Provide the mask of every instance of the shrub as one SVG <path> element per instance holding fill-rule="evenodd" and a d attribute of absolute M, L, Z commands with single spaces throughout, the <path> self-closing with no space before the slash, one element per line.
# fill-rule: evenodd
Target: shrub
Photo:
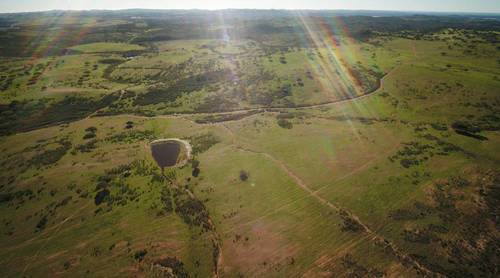
<path fill-rule="evenodd" d="M 341 211 L 340 214 L 341 217 L 343 222 L 342 225 L 342 231 L 360 232 L 364 230 L 363 226 L 348 213 L 345 211 Z"/>
<path fill-rule="evenodd" d="M 481 127 L 478 125 L 473 123 L 457 121 L 452 124 L 452 127 L 456 133 L 465 136 L 480 140 L 488 140 L 488 138 L 478 134 L 477 133 L 481 132 Z"/>
<path fill-rule="evenodd" d="M 259 109 L 260 110 L 255 110 L 241 113 L 233 114 L 234 113 L 228 114 L 221 114 L 209 115 L 196 119 L 195 122 L 200 124 L 219 123 L 217 122 L 234 121 L 239 120 L 244 118 L 255 114 L 261 113 L 264 111 Z"/>
<path fill-rule="evenodd" d="M 239 177 L 241 181 L 245 181 L 248 180 L 249 176 L 249 175 L 246 171 L 242 170 L 241 170 L 239 174 Z"/>
<path fill-rule="evenodd" d="M 208 230 L 210 229 L 209 216 L 208 212 L 202 202 L 196 199 L 193 199 L 188 196 L 184 195 L 180 195 L 179 196 L 180 192 L 176 192 L 177 196 L 175 200 L 175 204 L 176 206 L 175 210 L 183 220 L 186 224 L 191 225 L 198 226 Z"/>
<path fill-rule="evenodd" d="M 61 159 L 67 152 L 71 147 L 71 142 L 65 139 L 62 139 L 57 142 L 61 145 L 55 149 L 51 150 L 47 150 L 34 156 L 33 158 L 29 160 L 28 164 L 38 166 L 42 166 L 49 165 L 55 163 Z"/>
<path fill-rule="evenodd" d="M 65 261 L 63 265 L 64 269 L 67 270 L 70 268 L 71 264 L 71 262 L 69 261 Z"/>
<path fill-rule="evenodd" d="M 400 163 L 404 168 L 408 168 L 414 165 L 418 165 L 419 163 L 419 161 L 415 159 L 411 159 L 405 158 L 400 160 Z"/>
<path fill-rule="evenodd" d="M 124 59 L 108 58 L 104 58 L 106 59 L 102 59 L 98 61 L 99 63 L 106 64 L 119 64 L 125 61 Z"/>
<path fill-rule="evenodd" d="M 147 253 L 148 253 L 147 250 L 143 249 L 144 250 L 139 250 L 134 253 L 134 259 L 139 261 L 139 262 L 143 260 Z"/>
<path fill-rule="evenodd" d="M 200 173 L 200 169 L 198 168 L 193 168 L 192 172 L 192 176 L 194 177 L 198 177 L 199 173 Z"/>
<path fill-rule="evenodd" d="M 206 151 L 214 145 L 220 142 L 220 140 L 210 133 L 205 134 L 191 137 L 188 138 L 190 142 L 192 147 L 193 155 L 199 154 Z"/>
<path fill-rule="evenodd" d="M 110 195 L 110 191 L 106 189 L 103 189 L 96 194 L 95 199 L 95 204 L 96 206 L 99 205 Z"/>
<path fill-rule="evenodd" d="M 150 130 L 142 131 L 134 130 L 130 130 L 132 131 L 125 131 L 123 132 L 106 138 L 106 141 L 109 141 L 113 143 L 126 143 L 128 144 L 144 140 L 150 140 L 154 138 L 154 132 Z"/>
<path fill-rule="evenodd" d="M 167 187 L 163 187 L 161 193 L 161 200 L 164 206 L 163 208 L 165 212 L 169 213 L 173 211 L 172 197 L 171 194 L 170 189 Z"/>
<path fill-rule="evenodd" d="M 95 138 L 96 136 L 96 134 L 94 133 L 86 133 L 83 137 L 83 139 L 88 139 Z"/>
<path fill-rule="evenodd" d="M 194 159 L 193 160 L 192 158 L 191 163 L 192 168 L 198 168 L 200 163 L 198 160 Z"/>
<path fill-rule="evenodd" d="M 277 124 L 282 128 L 288 129 L 292 129 L 293 127 L 293 126 L 292 122 L 288 121 L 287 119 L 281 118 L 279 120 L 278 118 Z"/>
<path fill-rule="evenodd" d="M 97 246 L 93 248 L 92 249 L 90 255 L 93 257 L 97 257 L 101 255 L 102 253 L 101 249 L 99 249 L 101 248 Z"/>
<path fill-rule="evenodd" d="M 84 144 L 79 145 L 75 147 L 75 151 L 76 150 L 83 153 L 90 152 L 94 149 L 96 148 L 96 144 L 98 141 L 94 139 L 94 140 L 89 141 Z"/>
<path fill-rule="evenodd" d="M 97 128 L 92 126 L 87 128 L 86 127 L 85 132 L 91 133 L 95 133 L 97 130 Z"/>
<path fill-rule="evenodd" d="M 47 217 L 45 214 L 39 221 L 36 225 L 36 229 L 34 230 L 37 232 L 41 231 L 45 228 L 47 221 Z"/>
<path fill-rule="evenodd" d="M 30 189 L 25 189 L 27 190 L 22 190 L 14 192 L 4 193 L 0 193 L 0 203 L 7 202 L 9 202 L 15 199 L 20 200 L 18 199 L 22 200 L 25 197 L 31 199 L 33 196 L 34 198 L 33 191 Z"/>
<path fill-rule="evenodd" d="M 184 264 L 179 260 L 176 258 L 168 257 L 163 259 L 162 259 L 155 262 L 155 264 L 164 267 L 172 269 L 172 270 L 174 277 L 182 278 L 186 278 L 190 276 L 188 274 L 184 267 Z"/>
<path fill-rule="evenodd" d="M 455 129 L 455 131 L 457 134 L 473 138 L 479 140 L 483 141 L 488 140 L 488 138 L 484 136 L 468 132 L 468 131 L 457 129 Z"/>
<path fill-rule="evenodd" d="M 448 130 L 448 126 L 447 128 L 446 124 L 440 123 L 431 123 L 431 127 L 436 130 L 440 131 L 444 131 Z"/>
<path fill-rule="evenodd" d="M 90 139 L 96 137 L 96 134 L 97 128 L 92 126 L 85 129 L 86 134 L 84 135 L 83 139 Z"/>

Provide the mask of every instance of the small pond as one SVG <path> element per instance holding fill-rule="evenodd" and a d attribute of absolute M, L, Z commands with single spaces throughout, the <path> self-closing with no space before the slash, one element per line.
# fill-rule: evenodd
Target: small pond
<path fill-rule="evenodd" d="M 154 141 L 150 144 L 152 155 L 155 160 L 160 168 L 179 166 L 181 166 L 189 159 L 190 153 L 190 147 L 188 142 L 178 139 L 160 139 Z"/>

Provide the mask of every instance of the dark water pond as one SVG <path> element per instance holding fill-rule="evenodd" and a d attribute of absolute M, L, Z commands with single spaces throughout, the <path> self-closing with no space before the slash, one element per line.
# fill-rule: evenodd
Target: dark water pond
<path fill-rule="evenodd" d="M 152 156 L 161 168 L 167 167 L 171 167 L 176 165 L 177 161 L 181 148 L 180 142 L 172 141 L 161 141 L 157 142 L 153 142 L 151 145 Z"/>

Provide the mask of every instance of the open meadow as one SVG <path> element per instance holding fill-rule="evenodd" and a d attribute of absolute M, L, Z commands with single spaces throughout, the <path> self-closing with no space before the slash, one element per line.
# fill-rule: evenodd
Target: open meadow
<path fill-rule="evenodd" d="M 131 10 L 119 12 L 49 12 L 17 16 L 0 13 L 0 277 L 88 276 L 117 277 L 498 277 L 500 254 L 499 212 L 500 186 L 500 18 L 400 15 L 377 17 L 332 14 L 325 12 L 241 11 L 188 12 Z M 151 153 L 151 141 L 169 138 L 180 138 L 187 145 L 172 145 L 168 152 L 175 154 L 161 170 Z"/>

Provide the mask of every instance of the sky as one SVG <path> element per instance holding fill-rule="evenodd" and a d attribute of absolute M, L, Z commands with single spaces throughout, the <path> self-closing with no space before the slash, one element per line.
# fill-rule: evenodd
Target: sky
<path fill-rule="evenodd" d="M 134 8 L 157 9 L 213 9 L 240 8 L 263 9 L 336 9 L 359 10 L 386 10 L 409 11 L 457 12 L 483 12 L 500 13 L 500 0 L 0 0 L 0 12 L 18 12 L 52 10 L 78 10 L 101 9 L 127 9 Z"/>

